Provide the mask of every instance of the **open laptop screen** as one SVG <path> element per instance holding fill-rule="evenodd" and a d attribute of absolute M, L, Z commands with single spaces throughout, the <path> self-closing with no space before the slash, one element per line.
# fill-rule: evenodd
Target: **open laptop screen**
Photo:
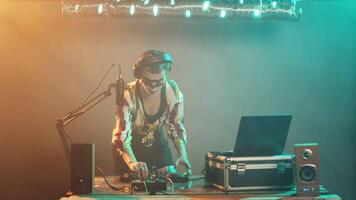
<path fill-rule="evenodd" d="M 234 156 L 269 156 L 282 154 L 283 152 L 289 129 L 292 117 L 291 115 L 275 115 L 273 116 L 245 116 L 241 117 L 240 123 L 233 151 Z"/>

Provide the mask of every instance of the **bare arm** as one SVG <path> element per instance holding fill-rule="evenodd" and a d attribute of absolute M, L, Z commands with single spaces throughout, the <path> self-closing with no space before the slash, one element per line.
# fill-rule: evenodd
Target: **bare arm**
<path fill-rule="evenodd" d="M 176 162 L 176 166 L 181 165 L 185 166 L 186 167 L 186 171 L 189 176 L 192 175 L 192 170 L 191 165 L 189 161 L 187 152 L 186 148 L 186 144 L 185 142 L 181 140 L 180 142 L 176 141 L 175 144 L 175 148 L 176 146 L 177 152 L 179 157 Z"/>
<path fill-rule="evenodd" d="M 125 93 L 125 97 L 124 104 L 117 108 L 116 119 L 116 127 L 113 132 L 113 137 L 112 142 L 115 146 L 117 152 L 121 155 L 123 160 L 127 165 L 131 171 L 140 172 L 139 176 L 147 177 L 148 172 L 146 163 L 138 162 L 133 152 L 131 147 L 132 131 L 131 119 L 132 115 L 130 107 L 129 102 L 133 102 L 129 98 L 130 95 L 127 93 Z"/>

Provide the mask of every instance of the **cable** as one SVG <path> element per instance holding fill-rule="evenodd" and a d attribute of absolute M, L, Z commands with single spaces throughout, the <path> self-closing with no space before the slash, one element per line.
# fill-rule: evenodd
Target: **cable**
<path fill-rule="evenodd" d="M 206 168 L 204 167 L 201 172 L 201 174 L 206 175 Z"/>
<path fill-rule="evenodd" d="M 96 87 L 89 95 L 84 101 L 82 104 L 83 105 L 87 102 L 90 97 L 95 93 L 105 79 L 106 77 L 115 65 L 116 65 L 120 66 L 119 65 L 115 63 L 111 65 L 111 66 L 106 72 L 103 78 L 101 79 Z"/>
<path fill-rule="evenodd" d="M 143 182 L 145 188 L 145 192 L 148 192 L 148 187 L 147 189 L 146 181 Z"/>
<path fill-rule="evenodd" d="M 189 179 L 189 181 L 194 181 L 198 180 L 205 179 L 205 176 L 201 176 L 203 177 L 193 178 L 195 179 Z"/>
<path fill-rule="evenodd" d="M 164 195 L 170 195 L 168 193 L 161 191 L 157 192 L 160 193 L 162 193 Z"/>
<path fill-rule="evenodd" d="M 128 186 L 123 186 L 118 188 L 113 186 L 113 185 L 110 184 L 106 178 L 106 177 L 103 170 L 99 167 L 96 167 L 97 171 L 98 169 L 104 179 L 106 183 L 111 189 L 116 190 L 121 190 L 125 188 L 126 187 Z"/>

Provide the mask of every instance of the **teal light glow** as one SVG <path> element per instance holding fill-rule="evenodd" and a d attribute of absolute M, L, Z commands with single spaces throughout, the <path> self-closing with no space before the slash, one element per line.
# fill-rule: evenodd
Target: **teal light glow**
<path fill-rule="evenodd" d="M 159 9 L 157 5 L 154 5 L 153 8 L 153 14 L 154 16 L 158 16 L 158 9 Z"/>
<path fill-rule="evenodd" d="M 144 5 L 148 5 L 149 4 L 149 0 L 144 0 Z"/>
<path fill-rule="evenodd" d="M 277 7 L 277 2 L 275 1 L 272 2 L 272 7 L 275 8 Z"/>
<path fill-rule="evenodd" d="M 103 4 L 99 4 L 98 9 L 97 10 L 98 14 L 102 14 L 104 10 L 104 8 Z"/>
<path fill-rule="evenodd" d="M 175 5 L 175 0 L 171 0 L 170 3 L 170 5 L 173 5 L 171 6 Z"/>
<path fill-rule="evenodd" d="M 210 1 L 205 1 L 203 4 L 202 10 L 205 11 L 207 11 L 208 10 L 210 5 Z"/>
<path fill-rule="evenodd" d="M 191 17 L 191 11 L 190 10 L 186 10 L 185 13 L 185 17 L 189 17 L 187 18 Z"/>
<path fill-rule="evenodd" d="M 244 0 L 239 0 L 239 3 L 242 4 L 244 3 Z"/>
<path fill-rule="evenodd" d="M 130 7 L 130 15 L 134 15 L 135 11 L 135 7 L 133 3 Z"/>
<path fill-rule="evenodd" d="M 220 15 L 221 18 L 225 18 L 226 16 L 226 11 L 225 10 L 221 10 Z"/>

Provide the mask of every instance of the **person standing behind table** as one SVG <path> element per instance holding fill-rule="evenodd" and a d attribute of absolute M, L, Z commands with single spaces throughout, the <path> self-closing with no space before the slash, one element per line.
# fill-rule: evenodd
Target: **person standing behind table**
<path fill-rule="evenodd" d="M 173 62 L 170 54 L 157 50 L 148 50 L 143 53 L 138 60 L 133 69 L 133 73 L 137 80 L 127 84 L 128 89 L 124 91 L 123 105 L 117 107 L 116 118 L 116 126 L 113 132 L 112 142 L 113 148 L 113 152 L 119 155 L 114 159 L 121 159 L 125 169 L 120 172 L 136 172 L 142 177 L 147 178 L 150 169 L 167 177 L 168 176 L 176 173 L 175 167 L 182 164 L 186 169 L 188 175 L 192 175 L 191 165 L 188 157 L 186 148 L 187 140 L 186 131 L 183 122 L 184 115 L 183 108 L 184 104 L 183 95 L 175 81 L 167 78 Z M 174 164 L 172 154 L 169 148 L 168 137 L 174 141 L 174 145 L 179 157 Z"/>

